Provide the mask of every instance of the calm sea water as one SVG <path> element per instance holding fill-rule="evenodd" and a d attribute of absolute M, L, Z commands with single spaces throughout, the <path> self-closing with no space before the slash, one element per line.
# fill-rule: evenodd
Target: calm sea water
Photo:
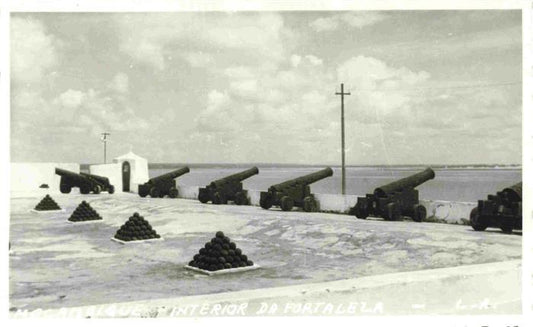
<path fill-rule="evenodd" d="M 421 199 L 474 202 L 520 181 L 522 173 L 521 169 L 434 169 L 436 177 L 418 187 Z M 423 170 L 416 168 L 394 168 L 346 167 L 346 194 L 363 195 L 371 192 L 377 187 Z M 271 185 L 317 171 L 322 168 L 312 167 L 259 167 L 259 174 L 251 177 L 244 181 L 244 188 L 254 190 L 265 190 Z M 245 168 L 226 167 L 222 165 L 215 167 L 191 168 L 190 173 L 183 175 L 177 179 L 177 184 L 187 186 L 204 186 L 216 179 L 245 170 Z M 333 167 L 334 175 L 310 185 L 312 192 L 330 194 L 341 194 L 341 167 Z M 151 168 L 149 172 L 151 178 L 174 169 L 155 169 Z"/>

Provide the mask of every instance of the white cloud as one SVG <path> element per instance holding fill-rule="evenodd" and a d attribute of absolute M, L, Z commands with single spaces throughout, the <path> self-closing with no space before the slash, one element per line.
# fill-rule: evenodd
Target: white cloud
<path fill-rule="evenodd" d="M 82 103 L 85 97 L 85 93 L 81 91 L 69 89 L 63 93 L 59 95 L 59 96 L 54 102 L 59 105 L 70 109 L 78 108 Z"/>
<path fill-rule="evenodd" d="M 337 68 L 338 83 L 344 83 L 348 92 L 353 90 L 354 98 L 350 100 L 357 109 L 357 120 L 364 122 L 377 122 L 400 123 L 411 118 L 413 108 L 420 99 L 409 88 L 422 85 L 429 80 L 430 75 L 425 71 L 414 72 L 404 67 L 394 68 L 377 59 L 363 56 L 358 56 L 352 58 L 341 65 Z"/>
<path fill-rule="evenodd" d="M 29 83 L 38 83 L 47 71 L 58 64 L 57 42 L 54 37 L 46 33 L 46 31 L 42 23 L 31 18 L 26 18 L 12 17 L 11 22 L 11 77 L 14 82 Z"/>
<path fill-rule="evenodd" d="M 232 82 L 230 84 L 230 88 L 232 92 L 242 97 L 248 97 L 257 95 L 258 89 L 257 80 L 251 79 L 247 80 L 243 80 Z"/>
<path fill-rule="evenodd" d="M 183 55 L 186 61 L 193 67 L 205 67 L 214 62 L 213 55 L 202 52 L 188 52 Z"/>
<path fill-rule="evenodd" d="M 298 55 L 293 54 L 290 59 L 291 63 L 292 66 L 297 68 L 300 63 L 302 59 L 302 57 Z"/>
<path fill-rule="evenodd" d="M 322 59 L 317 58 L 316 56 L 311 55 L 307 55 L 305 58 L 313 65 L 317 66 L 318 65 L 322 65 L 323 63 Z"/>
<path fill-rule="evenodd" d="M 218 54 L 222 51 L 235 51 L 240 52 L 241 56 L 256 57 L 258 62 L 263 58 L 280 60 L 284 52 L 282 44 L 283 32 L 283 21 L 279 14 L 273 13 L 245 13 L 211 14 L 207 13 L 201 18 L 192 15 L 160 14 L 142 14 L 120 15 L 116 19 L 121 40 L 120 49 L 124 52 L 140 62 L 150 65 L 158 70 L 163 70 L 167 64 L 165 59 L 170 54 L 183 57 L 194 67 L 201 66 L 211 62 L 213 55 Z M 191 54 L 189 49 L 199 49 Z"/>
<path fill-rule="evenodd" d="M 338 16 L 333 16 L 331 17 L 322 17 L 315 20 L 310 23 L 310 25 L 315 31 L 320 32 L 329 31 L 333 31 L 337 29 L 339 25 L 339 20 Z"/>
<path fill-rule="evenodd" d="M 351 12 L 341 15 L 340 19 L 348 25 L 352 27 L 361 28 L 375 24 L 383 20 L 388 17 L 386 15 L 380 12 L 374 11 L 368 11 L 366 12 Z"/>
<path fill-rule="evenodd" d="M 312 21 L 310 24 L 311 28 L 318 32 L 328 32 L 337 30 L 342 24 L 348 27 L 352 27 L 360 29 L 367 26 L 373 25 L 387 18 L 387 16 L 381 12 L 367 11 L 361 12 L 350 12 L 339 14 L 334 14 L 330 16 L 326 17 L 321 17 Z"/>
<path fill-rule="evenodd" d="M 124 93 L 128 93 L 129 89 L 129 78 L 127 74 L 123 73 L 117 73 L 112 80 L 109 85 L 110 89 L 116 92 L 124 94 Z"/>
<path fill-rule="evenodd" d="M 353 57 L 332 70 L 324 66 L 321 59 L 312 55 L 300 56 L 295 54 L 287 59 L 288 69 L 265 71 L 248 67 L 234 67 L 224 70 L 228 86 L 226 90 L 212 91 L 209 95 L 206 108 L 201 112 L 196 121 L 196 139 L 203 135 L 205 140 L 220 140 L 212 142 L 213 151 L 223 156 L 231 157 L 231 149 L 239 149 L 251 155 L 258 144 L 248 143 L 243 140 L 260 139 L 260 148 L 269 149 L 269 156 L 274 161 L 285 161 L 287 154 L 277 149 L 295 149 L 290 158 L 299 162 L 316 161 L 334 161 L 338 153 L 332 149 L 338 149 L 339 114 L 339 98 L 335 96 L 335 89 L 341 81 L 354 90 L 365 88 L 371 92 L 353 92 L 352 98 L 347 97 L 346 119 L 351 128 L 357 128 L 365 137 L 353 137 L 347 146 L 353 151 L 358 151 L 362 148 L 370 149 L 360 143 L 373 144 L 378 139 L 380 129 L 376 129 L 376 124 L 383 126 L 397 125 L 397 120 L 403 116 L 408 117 L 419 109 L 419 99 L 408 92 L 397 92 L 390 94 L 380 88 L 387 87 L 403 88 L 421 85 L 429 79 L 427 72 L 416 72 L 403 67 L 392 67 L 377 59 L 363 56 Z"/>

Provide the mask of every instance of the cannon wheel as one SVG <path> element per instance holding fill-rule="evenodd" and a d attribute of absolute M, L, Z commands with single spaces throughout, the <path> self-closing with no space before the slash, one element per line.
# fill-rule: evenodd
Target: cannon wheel
<path fill-rule="evenodd" d="M 263 209 L 267 210 L 271 208 L 273 204 L 270 196 L 268 196 L 264 198 L 262 197 L 260 200 L 260 205 Z"/>
<path fill-rule="evenodd" d="M 90 192 L 90 186 L 86 185 L 82 185 L 81 187 L 80 185 L 80 193 L 83 194 L 89 194 Z"/>
<path fill-rule="evenodd" d="M 158 188 L 156 187 L 152 187 L 149 192 L 149 193 L 152 198 L 156 198 L 160 197 L 160 192 Z"/>
<path fill-rule="evenodd" d="M 200 189 L 198 196 L 198 200 L 202 203 L 207 203 L 209 200 L 209 196 L 208 192 L 203 189 L 201 191 Z"/>
<path fill-rule="evenodd" d="M 113 194 L 115 191 L 115 189 L 113 185 L 109 185 L 108 189 L 108 193 L 111 194 Z"/>
<path fill-rule="evenodd" d="M 235 198 L 234 203 L 237 205 L 246 205 L 248 201 L 248 200 L 244 194 L 243 192 L 238 192 L 235 194 Z"/>
<path fill-rule="evenodd" d="M 413 210 L 413 218 L 412 216 L 413 221 L 417 222 L 421 222 L 426 218 L 427 214 L 426 209 L 424 206 L 417 204 L 418 205 L 414 205 Z"/>
<path fill-rule="evenodd" d="M 368 216 L 369 215 L 367 205 L 360 202 L 356 203 L 356 204 L 354 208 L 354 212 L 355 216 L 359 219 L 366 219 Z"/>
<path fill-rule="evenodd" d="M 503 217 L 502 220 L 500 229 L 501 229 L 503 233 L 510 234 L 512 233 L 514 225 L 513 219 L 512 219 L 508 217 Z"/>
<path fill-rule="evenodd" d="M 70 193 L 72 188 L 71 186 L 67 184 L 62 184 L 61 182 L 60 187 L 60 192 L 66 194 Z"/>
<path fill-rule="evenodd" d="M 309 212 L 316 212 L 318 209 L 318 205 L 316 201 L 313 197 L 312 197 L 309 196 L 304 198 L 303 207 L 304 211 Z"/>
<path fill-rule="evenodd" d="M 93 188 L 93 193 L 96 194 L 100 194 L 100 193 L 102 190 L 101 186 L 99 185 L 95 185 Z"/>
<path fill-rule="evenodd" d="M 389 203 L 386 205 L 385 216 L 384 214 L 384 219 L 390 221 L 396 221 L 400 220 L 400 213 L 398 209 L 398 205 L 395 203 Z"/>
<path fill-rule="evenodd" d="M 227 200 L 223 195 L 218 192 L 215 192 L 213 200 L 214 205 L 215 204 L 227 204 Z"/>
<path fill-rule="evenodd" d="M 170 198 L 177 198 L 177 197 L 179 193 L 177 189 L 178 188 L 173 187 L 169 190 L 168 194 Z"/>
<path fill-rule="evenodd" d="M 294 206 L 294 202 L 292 198 L 288 196 L 284 196 L 281 198 L 280 205 L 281 209 L 284 211 L 288 211 L 292 210 L 293 206 Z"/>
<path fill-rule="evenodd" d="M 478 208 L 476 207 L 471 211 L 470 216 L 470 224 L 475 231 L 484 231 L 488 226 L 486 223 L 482 222 L 482 220 L 479 214 Z"/>

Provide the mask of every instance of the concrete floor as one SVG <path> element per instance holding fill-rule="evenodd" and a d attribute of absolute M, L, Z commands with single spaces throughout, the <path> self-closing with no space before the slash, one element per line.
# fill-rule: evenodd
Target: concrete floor
<path fill-rule="evenodd" d="M 502 235 L 499 231 L 475 232 L 468 226 L 406 222 L 387 222 L 379 220 L 358 220 L 351 216 L 317 213 L 267 211 L 257 207 L 224 206 L 204 205 L 194 200 L 141 198 L 135 194 L 59 195 L 52 196 L 66 212 L 62 213 L 37 214 L 29 212 L 40 200 L 42 195 L 11 199 L 10 252 L 10 306 L 12 311 L 19 309 L 33 310 L 38 308 L 47 309 L 129 301 L 137 301 L 324 282 L 402 272 L 515 260 L 521 258 L 521 235 Z M 224 231 L 261 269 L 238 274 L 209 277 L 182 268 L 218 230 Z M 165 240 L 161 242 L 122 245 L 110 240 L 114 233 L 137 210 Z M 104 219 L 101 223 L 75 225 L 66 223 L 67 218 L 82 200 L 88 201 Z"/>

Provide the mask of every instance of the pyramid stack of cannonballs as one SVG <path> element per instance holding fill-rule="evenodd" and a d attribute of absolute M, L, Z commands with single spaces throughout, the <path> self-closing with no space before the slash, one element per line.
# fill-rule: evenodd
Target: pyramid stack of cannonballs
<path fill-rule="evenodd" d="M 49 194 L 45 194 L 47 195 L 35 206 L 35 210 L 40 211 L 60 210 L 62 210 L 61 209 L 57 203 L 51 198 Z"/>
<path fill-rule="evenodd" d="M 85 201 L 82 201 L 79 206 L 75 209 L 71 216 L 68 219 L 69 221 L 74 222 L 79 222 L 97 220 L 102 220 L 102 218 L 90 205 L 90 204 Z"/>
<path fill-rule="evenodd" d="M 199 250 L 199 253 L 194 256 L 193 260 L 189 262 L 189 266 L 198 268 L 203 270 L 212 271 L 250 266 L 255 265 L 252 261 L 248 259 L 241 249 L 237 248 L 236 244 L 231 241 L 229 237 L 225 236 L 223 232 L 218 231 L 215 238 L 212 238 L 211 241 L 207 242 L 204 247 Z"/>
<path fill-rule="evenodd" d="M 126 222 L 126 223 L 121 226 L 114 236 L 114 238 L 125 242 L 132 241 L 136 241 L 150 239 L 156 239 L 160 238 L 160 236 L 145 219 L 136 212 Z"/>

